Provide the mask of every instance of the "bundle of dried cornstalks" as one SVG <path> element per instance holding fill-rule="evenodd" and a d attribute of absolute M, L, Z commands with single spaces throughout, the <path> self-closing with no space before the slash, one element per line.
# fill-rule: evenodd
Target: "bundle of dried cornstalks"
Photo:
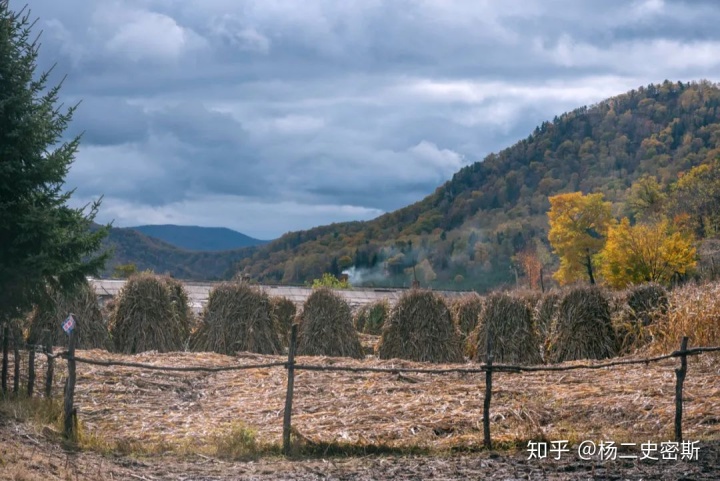
<path fill-rule="evenodd" d="M 277 330 L 281 338 L 282 343 L 286 346 L 288 343 L 290 330 L 297 313 L 297 309 L 294 303 L 285 297 L 281 296 L 277 296 L 275 297 L 271 297 L 271 306 L 273 317 L 275 320 L 277 326 Z"/>
<path fill-rule="evenodd" d="M 277 322 L 274 317 L 270 298 L 266 293 L 245 283 L 237 282 L 219 284 L 211 291 L 202 321 L 191 342 L 194 351 L 211 351 L 223 354 L 234 354 L 238 352 L 250 352 L 264 354 L 279 354 L 282 350 L 282 344 Z"/>
<path fill-rule="evenodd" d="M 499 362 L 511 364 L 538 364 L 542 362 L 538 338 L 533 327 L 532 311 L 524 299 L 504 293 L 494 293 L 487 298 L 478 325 L 469 338 L 471 345 L 468 350 L 474 360 L 484 362 L 487 355 L 488 335 L 491 341 L 491 352 L 495 362 Z"/>
<path fill-rule="evenodd" d="M 378 335 L 380 334 L 389 314 L 390 308 L 387 300 L 382 300 L 361 306 L 356 313 L 354 322 L 356 330 L 365 334 Z"/>
<path fill-rule="evenodd" d="M 68 337 L 61 327 L 63 321 L 67 318 L 69 314 L 73 314 L 76 321 L 75 335 L 77 348 L 86 349 L 102 348 L 106 349 L 110 348 L 108 327 L 104 319 L 98 303 L 96 294 L 89 283 L 85 282 L 74 289 L 62 292 L 54 290 L 48 292 L 45 300 L 37 305 L 31 314 L 28 341 L 32 344 L 44 343 L 45 339 L 45 333 L 49 332 L 52 337 L 53 344 L 57 346 L 67 345 Z"/>
<path fill-rule="evenodd" d="M 353 325 L 350 307 L 345 300 L 328 288 L 319 288 L 312 293 L 305 302 L 302 313 L 298 316 L 299 322 L 299 339 L 297 351 L 298 355 L 323 356 L 331 356 L 360 358 L 364 357 L 362 347 Z"/>
<path fill-rule="evenodd" d="M 601 288 L 593 286 L 573 288 L 566 293 L 560 303 L 552 328 L 551 337 L 547 347 L 548 360 L 554 363 L 582 359 L 602 359 L 615 356 L 618 352 L 618 340 L 611 322 L 611 315 L 610 304 L 607 293 Z"/>
<path fill-rule="evenodd" d="M 114 310 L 111 314 L 111 334 L 115 351 L 132 354 L 152 350 L 163 352 L 175 351 L 184 349 L 189 338 L 192 325 L 192 319 L 187 296 L 181 283 L 171 278 L 148 273 L 143 273 L 129 278 L 117 297 Z"/>
<path fill-rule="evenodd" d="M 443 299 L 431 291 L 427 290 L 414 289 L 404 294 L 392 310 L 383 332 L 376 352 L 381 359 L 397 358 L 423 362 L 444 363 L 458 363 L 464 361 L 460 336 L 453 322 L 448 308 Z"/>
<path fill-rule="evenodd" d="M 454 323 L 465 338 L 474 330 L 478 323 L 479 317 L 482 312 L 484 301 L 477 293 L 472 292 L 454 300 L 451 305 L 451 311 Z"/>

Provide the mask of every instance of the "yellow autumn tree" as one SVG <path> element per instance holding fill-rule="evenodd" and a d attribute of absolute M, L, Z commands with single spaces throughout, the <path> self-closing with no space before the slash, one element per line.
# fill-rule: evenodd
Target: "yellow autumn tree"
<path fill-rule="evenodd" d="M 548 237 L 554 251 L 560 259 L 560 266 L 558 270 L 553 276 L 561 285 L 584 279 L 588 279 L 591 284 L 595 283 L 595 262 L 594 258 L 603 248 L 608 228 L 613 221 L 610 202 L 604 202 L 602 193 L 583 195 L 580 191 L 553 196 L 549 198 L 551 208 L 548 214 L 550 228 Z"/>
<path fill-rule="evenodd" d="M 600 272 L 609 285 L 616 288 L 623 288 L 629 285 L 647 282 L 655 282 L 667 285 L 675 274 L 683 275 L 696 264 L 696 252 L 691 235 L 675 228 L 666 218 L 654 223 L 630 225 L 628 218 L 623 218 L 619 223 L 609 228 L 606 244 L 598 259 L 600 263 Z"/>

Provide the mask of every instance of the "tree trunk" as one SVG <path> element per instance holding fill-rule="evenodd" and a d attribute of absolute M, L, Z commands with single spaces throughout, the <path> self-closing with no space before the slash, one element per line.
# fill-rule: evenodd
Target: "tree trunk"
<path fill-rule="evenodd" d="M 590 284 L 593 285 L 595 284 L 595 280 L 593 272 L 592 263 L 590 253 L 588 248 L 588 250 L 586 256 L 586 265 Z"/>

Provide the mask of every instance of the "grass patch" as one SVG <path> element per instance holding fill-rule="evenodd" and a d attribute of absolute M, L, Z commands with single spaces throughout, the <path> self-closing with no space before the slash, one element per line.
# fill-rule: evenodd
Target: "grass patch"
<path fill-rule="evenodd" d="M 30 398 L 23 394 L 16 396 L 10 396 L 0 401 L 0 414 L 11 419 L 22 422 L 27 422 L 45 427 L 45 426 L 60 430 L 62 426 L 63 414 L 63 406 L 61 400 L 53 398 L 49 399 L 38 397 L 34 397 Z"/>
<path fill-rule="evenodd" d="M 243 460 L 257 457 L 262 452 L 267 450 L 268 446 L 263 446 L 259 444 L 256 438 L 256 432 L 242 423 L 236 423 L 230 426 L 228 430 L 211 438 L 210 448 L 214 455 L 220 458 L 235 460 Z"/>

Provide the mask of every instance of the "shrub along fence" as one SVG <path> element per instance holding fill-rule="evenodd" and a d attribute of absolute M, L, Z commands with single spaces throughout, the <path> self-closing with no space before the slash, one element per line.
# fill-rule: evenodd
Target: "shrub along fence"
<path fill-rule="evenodd" d="M 492 449 L 490 426 L 490 413 L 493 377 L 495 373 L 542 372 L 603 369 L 623 365 L 648 364 L 679 357 L 681 365 L 675 370 L 676 376 L 674 433 L 676 442 L 682 442 L 683 386 L 687 372 L 687 357 L 712 352 L 720 352 L 720 346 L 688 348 L 688 337 L 682 337 L 679 350 L 660 356 L 637 359 L 628 359 L 591 364 L 578 364 L 567 366 L 522 366 L 493 363 L 492 336 L 488 336 L 487 355 L 485 363 L 472 368 L 398 368 L 327 366 L 295 363 L 297 343 L 297 325 L 292 325 L 288 357 L 287 361 L 235 366 L 209 367 L 184 367 L 162 366 L 130 362 L 86 359 L 75 355 L 75 334 L 70 331 L 67 351 L 54 353 L 50 335 L 44 346 L 23 346 L 29 349 L 27 394 L 32 397 L 35 380 L 34 363 L 35 354 L 40 353 L 48 358 L 44 396 L 51 397 L 54 367 L 54 360 L 60 358 L 68 360 L 68 372 L 64 392 L 64 437 L 74 439 L 76 432 L 77 411 L 74 405 L 74 394 L 76 379 L 76 363 L 82 363 L 101 366 L 121 366 L 149 370 L 176 372 L 215 372 L 284 367 L 287 371 L 287 387 L 283 423 L 283 452 L 288 456 L 291 452 L 291 428 L 295 370 L 362 372 L 434 374 L 439 375 L 454 373 L 485 373 L 485 389 L 483 411 L 484 448 Z M 2 396 L 7 397 L 10 334 L 6 325 L 3 331 Z M 19 394 L 20 361 L 19 343 L 14 343 L 14 393 Z"/>

